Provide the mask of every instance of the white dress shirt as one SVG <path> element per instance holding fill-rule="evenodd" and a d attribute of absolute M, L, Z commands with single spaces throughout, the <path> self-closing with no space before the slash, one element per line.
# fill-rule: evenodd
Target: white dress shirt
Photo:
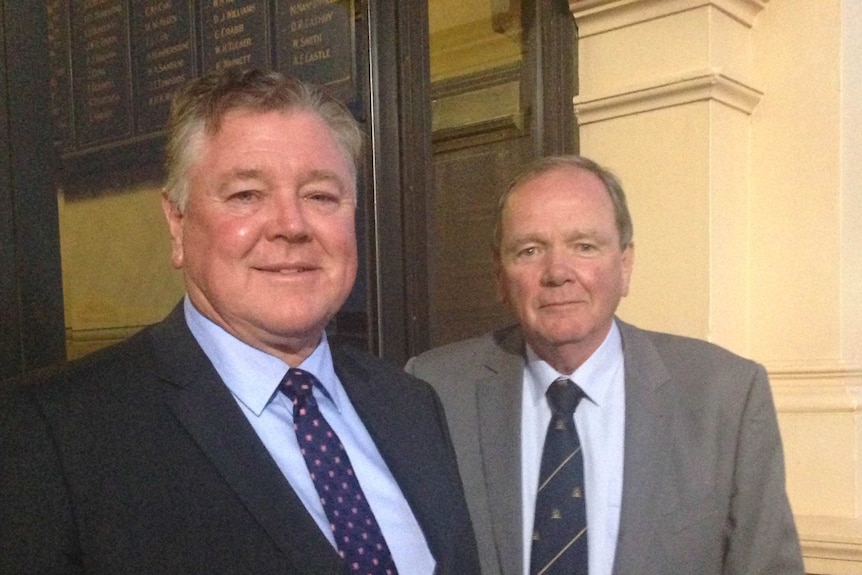
<path fill-rule="evenodd" d="M 252 347 L 239 340 L 198 312 L 186 297 L 184 304 L 185 317 L 189 328 L 232 393 L 237 403 L 283 474 L 331 544 L 335 547 L 334 538 L 326 515 L 298 445 L 293 426 L 293 404 L 278 388 L 289 367 L 298 367 L 314 375 L 326 389 L 329 398 L 315 387 L 313 393 L 323 415 L 342 442 L 366 497 L 369 502 L 400 573 L 433 574 L 435 563 L 423 533 L 399 487 L 350 401 L 335 372 L 330 349 L 324 333 L 316 350 L 299 366 L 289 366 L 280 359 Z"/>
<path fill-rule="evenodd" d="M 573 374 L 560 374 L 538 357 L 528 345 L 523 381 L 521 434 L 524 573 L 529 574 L 530 558 L 535 506 L 544 440 L 552 414 L 545 395 L 549 386 L 559 377 L 567 377 L 578 385 L 586 395 L 577 407 L 574 417 L 583 452 L 586 496 L 589 575 L 611 575 L 619 527 L 622 493 L 625 414 L 624 371 L 622 343 L 618 327 L 614 323 L 602 345 Z"/>

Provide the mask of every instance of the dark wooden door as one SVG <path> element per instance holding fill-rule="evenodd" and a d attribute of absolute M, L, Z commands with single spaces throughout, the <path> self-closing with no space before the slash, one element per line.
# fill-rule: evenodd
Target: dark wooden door
<path fill-rule="evenodd" d="M 400 365 L 411 355 L 440 343 L 483 331 L 506 319 L 494 302 L 487 245 L 490 232 L 490 210 L 496 195 L 515 168 L 531 157 L 575 149 L 571 114 L 572 78 L 572 22 L 565 0 L 467 0 L 491 7 L 490 27 L 500 37 L 516 36 L 520 62 L 496 65 L 492 58 L 480 61 L 478 68 L 431 81 L 428 5 L 427 0 L 356 0 L 356 58 L 362 101 L 358 110 L 368 134 L 368 158 L 359 183 L 365 195 L 359 230 L 363 251 L 362 269 L 355 293 L 333 326 L 334 335 L 348 339 Z M 52 146 L 49 53 L 45 3 L 0 0 L 0 201 L 0 378 L 63 359 L 66 350 L 55 181 L 51 180 L 59 159 Z M 463 110 L 463 101 L 499 90 L 515 90 L 517 107 L 498 117 L 459 115 L 440 124 L 438 110 Z"/>
<path fill-rule="evenodd" d="M 2 0 L 0 4 L 0 380 L 31 369 L 60 361 L 65 358 L 64 322 L 58 227 L 57 200 L 51 177 L 53 164 L 48 71 L 45 65 L 48 51 L 45 7 L 43 3 Z"/>
<path fill-rule="evenodd" d="M 434 197 L 429 211 L 431 221 L 429 246 L 430 344 L 434 346 L 479 334 L 501 326 L 511 320 L 497 300 L 493 277 L 491 242 L 494 209 L 500 193 L 520 166 L 538 156 L 574 152 L 577 146 L 573 115 L 575 26 L 566 2 L 558 0 L 470 0 L 454 3 L 449 0 L 430 0 L 433 136 Z"/>
<path fill-rule="evenodd" d="M 103 138 L 92 152 L 77 140 L 68 116 L 75 107 L 64 99 L 74 94 L 74 63 L 81 60 L 69 56 L 75 43 L 71 33 L 82 34 L 81 22 L 70 32 L 71 0 L 28 2 L 0 0 L 0 231 L 0 378 L 64 359 L 65 340 L 56 183 L 51 176 L 62 170 L 65 193 L 88 199 L 144 183 L 159 185 L 162 139 L 157 126 L 148 123 L 131 138 Z M 421 254 L 425 237 L 410 233 L 425 217 L 420 208 L 430 191 L 430 129 L 428 93 L 427 6 L 425 0 L 339 0 L 336 6 L 353 10 L 352 41 L 356 96 L 350 105 L 367 133 L 366 163 L 360 167 L 359 185 L 363 198 L 357 218 L 361 269 L 353 294 L 330 328 L 331 335 L 384 356 L 397 364 L 403 363 L 426 329 L 425 260 Z M 171 5 L 176 14 L 189 13 L 176 21 L 194 30 L 194 22 L 212 2 L 192 0 Z M 277 12 L 308 4 L 280 0 L 262 0 L 253 4 L 274 23 Z M 123 0 L 111 0 L 132 29 L 143 13 L 139 5 Z M 134 65 L 116 84 L 130 83 L 131 105 L 146 101 L 134 90 L 139 84 Z M 278 59 L 257 47 L 267 44 L 269 35 L 260 33 L 249 50 L 257 58 L 273 63 Z M 194 49 L 185 65 L 196 71 L 202 58 Z M 145 50 L 128 34 L 130 54 Z M 51 49 L 57 52 L 54 63 L 64 70 L 52 69 Z M 65 32 L 49 38 L 50 27 Z M 252 19 L 257 26 L 269 26 L 259 19 Z M 51 122 L 52 110 L 59 121 Z"/>

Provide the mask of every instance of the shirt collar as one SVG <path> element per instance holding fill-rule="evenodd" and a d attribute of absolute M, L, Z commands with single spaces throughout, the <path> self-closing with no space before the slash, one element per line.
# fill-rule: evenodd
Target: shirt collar
<path fill-rule="evenodd" d="M 192 333 L 233 395 L 258 417 L 278 391 L 278 387 L 290 366 L 279 358 L 255 348 L 232 335 L 198 311 L 186 295 L 184 302 L 185 319 Z M 314 375 L 320 383 L 325 393 L 339 409 L 344 394 L 336 376 L 327 337 L 323 332 L 320 342 L 313 352 L 298 367 Z"/>
<path fill-rule="evenodd" d="M 609 391 L 610 387 L 607 383 L 623 362 L 623 353 L 621 336 L 615 320 L 604 341 L 586 361 L 571 374 L 562 374 L 558 372 L 536 354 L 529 344 L 526 344 L 526 354 L 527 358 L 525 369 L 531 374 L 529 380 L 533 382 L 532 391 L 533 397 L 536 402 L 542 401 L 548 388 L 557 378 L 564 377 L 570 379 L 578 385 L 586 395 L 588 400 L 597 405 L 602 405 Z"/>

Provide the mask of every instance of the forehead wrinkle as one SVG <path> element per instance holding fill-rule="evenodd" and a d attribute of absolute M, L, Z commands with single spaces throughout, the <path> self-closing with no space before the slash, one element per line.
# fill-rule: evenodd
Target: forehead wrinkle
<path fill-rule="evenodd" d="M 263 177 L 263 171 L 259 169 L 255 168 L 238 168 L 233 170 L 230 174 L 230 178 L 243 179 L 255 179 Z"/>
<path fill-rule="evenodd" d="M 589 228 L 587 229 L 579 229 L 575 230 L 568 234 L 568 238 L 572 240 L 576 240 L 588 238 L 589 239 L 600 239 L 603 235 L 598 229 L 594 228 Z"/>

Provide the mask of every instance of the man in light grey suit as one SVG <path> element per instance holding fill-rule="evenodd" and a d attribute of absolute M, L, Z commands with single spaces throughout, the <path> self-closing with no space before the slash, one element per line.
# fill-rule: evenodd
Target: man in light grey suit
<path fill-rule="evenodd" d="M 627 295 L 634 254 L 632 224 L 622 187 L 610 172 L 586 158 L 569 156 L 540 159 L 520 174 L 500 198 L 494 242 L 495 271 L 500 295 L 519 323 L 485 336 L 431 350 L 411 360 L 406 370 L 432 383 L 442 398 L 453 437 L 485 574 L 518 575 L 531 572 L 530 557 L 542 447 L 551 412 L 544 393 L 558 377 L 570 378 L 585 393 L 573 416 L 583 452 L 589 575 L 803 574 L 799 542 L 785 489 L 783 452 L 765 368 L 704 341 L 641 330 L 614 317 L 620 299 Z"/>

